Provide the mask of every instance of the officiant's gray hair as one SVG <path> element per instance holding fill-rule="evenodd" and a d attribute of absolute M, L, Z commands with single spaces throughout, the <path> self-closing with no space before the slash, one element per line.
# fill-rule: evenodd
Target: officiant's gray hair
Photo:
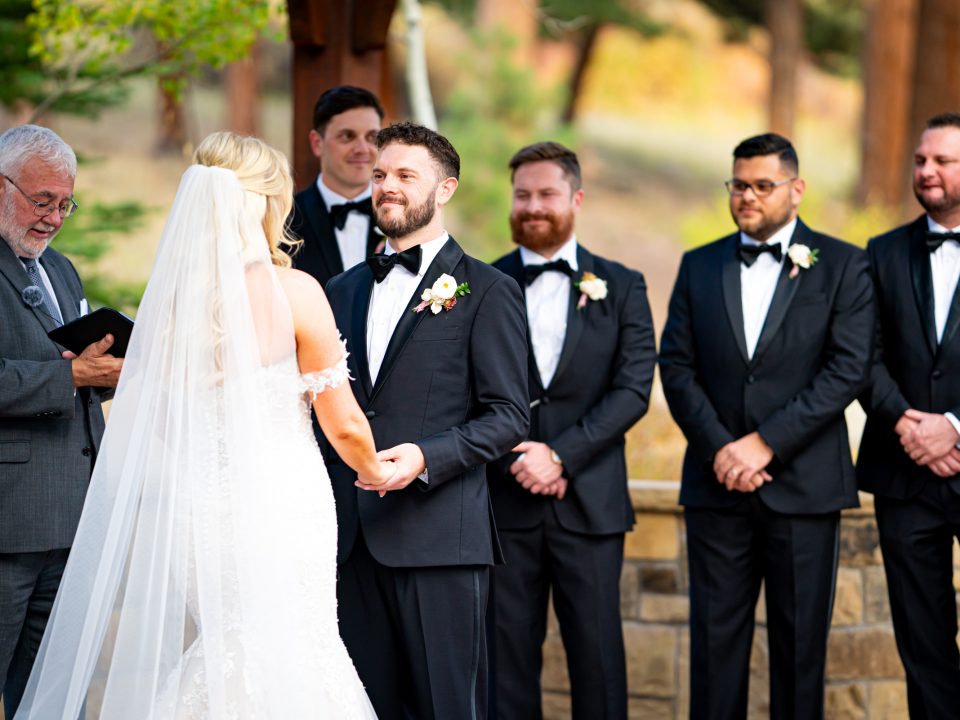
<path fill-rule="evenodd" d="M 71 147 L 50 129 L 32 124 L 25 124 L 7 130 L 0 135 L 0 175 L 15 175 L 30 161 L 42 160 L 75 179 L 77 171 L 77 158 Z"/>

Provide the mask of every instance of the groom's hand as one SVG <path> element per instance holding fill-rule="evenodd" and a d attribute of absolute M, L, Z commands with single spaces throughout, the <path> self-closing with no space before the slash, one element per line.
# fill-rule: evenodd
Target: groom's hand
<path fill-rule="evenodd" d="M 418 445 L 411 443 L 405 443 L 389 449 L 383 450 L 377 453 L 377 459 L 381 461 L 393 461 L 396 465 L 396 471 L 392 478 L 384 484 L 372 485 L 358 479 L 355 484 L 358 488 L 371 491 L 377 491 L 382 498 L 389 491 L 402 490 L 426 470 L 424 455 Z"/>

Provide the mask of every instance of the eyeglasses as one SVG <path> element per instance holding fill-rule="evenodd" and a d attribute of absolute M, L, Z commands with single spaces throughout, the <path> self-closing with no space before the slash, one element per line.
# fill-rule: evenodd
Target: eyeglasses
<path fill-rule="evenodd" d="M 785 179 L 780 181 L 760 180 L 752 184 L 735 178 L 725 181 L 725 186 L 730 195 L 739 196 L 743 195 L 748 189 L 752 190 L 756 197 L 765 197 L 771 194 L 776 188 L 798 179 L 795 177 Z"/>
<path fill-rule="evenodd" d="M 59 212 L 61 220 L 66 220 L 75 213 L 79 206 L 72 198 L 69 198 L 58 205 L 48 201 L 38 201 L 33 199 L 25 192 L 8 176 L 0 174 L 3 177 L 23 195 L 25 199 L 34 205 L 34 211 L 35 215 L 42 218 L 47 218 L 55 209 Z"/>

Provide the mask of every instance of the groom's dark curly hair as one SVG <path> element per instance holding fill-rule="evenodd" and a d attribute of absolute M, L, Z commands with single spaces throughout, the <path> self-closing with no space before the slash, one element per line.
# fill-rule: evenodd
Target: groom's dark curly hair
<path fill-rule="evenodd" d="M 459 179 L 460 165 L 460 158 L 457 152 L 447 138 L 424 126 L 409 122 L 397 122 L 379 131 L 376 140 L 377 147 L 381 150 L 389 144 L 396 143 L 411 146 L 420 146 L 425 148 L 433 161 L 437 164 L 441 175 L 441 179 L 449 177 Z"/>

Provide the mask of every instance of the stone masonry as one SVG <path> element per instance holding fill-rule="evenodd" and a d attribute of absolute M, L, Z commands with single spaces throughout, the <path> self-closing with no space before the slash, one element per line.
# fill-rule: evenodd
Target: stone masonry
<path fill-rule="evenodd" d="M 625 560 L 621 581 L 621 601 L 627 657 L 631 720 L 677 720 L 688 717 L 689 670 L 688 583 L 683 515 L 677 504 L 679 486 L 677 482 L 631 481 L 630 486 L 637 523 L 626 539 Z M 899 720 L 907 717 L 904 676 L 894 639 L 871 495 L 861 495 L 861 508 L 845 512 L 842 518 L 839 567 L 827 662 L 826 715 L 830 719 Z M 569 688 L 564 653 L 555 621 L 552 617 L 545 649 L 543 681 L 545 720 L 569 719 Z M 761 592 L 751 665 L 750 718 L 768 718 L 768 677 L 765 614 Z M 960 552 L 954 546 L 955 586 L 960 588 Z"/>

